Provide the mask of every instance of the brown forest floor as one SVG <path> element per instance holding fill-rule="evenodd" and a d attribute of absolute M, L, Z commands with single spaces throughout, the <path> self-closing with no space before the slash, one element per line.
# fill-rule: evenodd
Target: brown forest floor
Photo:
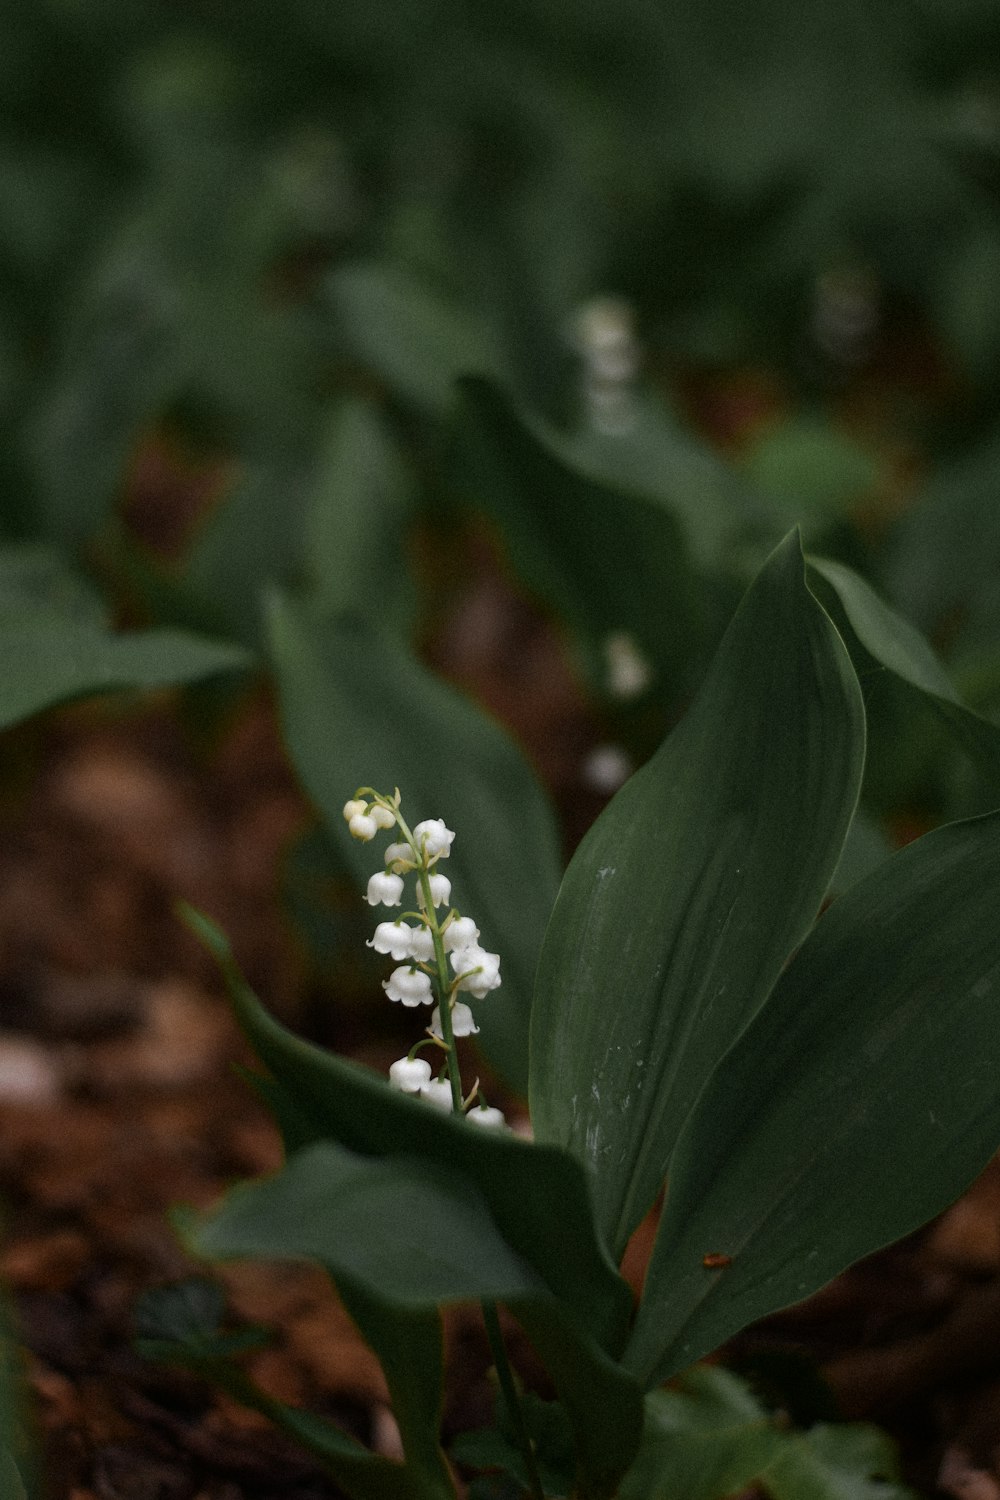
<path fill-rule="evenodd" d="M 208 1205 L 232 1179 L 276 1167 L 280 1153 L 274 1129 L 231 1067 L 246 1056 L 210 964 L 172 915 L 171 902 L 182 894 L 223 923 L 254 985 L 278 1013 L 331 1045 L 382 1068 L 400 1051 L 378 999 L 336 1003 L 314 982 L 281 908 L 277 881 L 282 853 L 310 817 L 282 756 L 267 701 L 248 701 L 211 759 L 195 754 L 165 705 L 124 719 L 102 704 L 68 710 L 7 738 L 4 784 L 17 788 L 0 810 L 0 1191 L 7 1218 L 0 1272 L 13 1300 L 51 1500 L 319 1500 L 337 1493 L 314 1464 L 262 1422 L 192 1378 L 144 1362 L 132 1349 L 132 1306 L 141 1290 L 192 1273 L 165 1217 L 172 1204 Z M 845 1414 L 885 1421 L 903 1442 L 908 1476 L 925 1493 L 1000 1500 L 1000 1169 L 994 1165 L 951 1212 L 919 1236 L 866 1262 L 807 1303 L 743 1335 L 731 1353 L 759 1365 L 787 1353 L 819 1365 Z M 275 1396 L 319 1409 L 389 1454 L 396 1439 L 379 1369 L 318 1273 L 245 1264 L 224 1272 L 233 1314 L 279 1328 L 278 1344 L 250 1359 L 254 1375 Z M 487 581 L 478 593 L 479 627 L 444 645 L 451 668 L 523 734 L 562 803 L 582 827 L 599 804 L 579 787 L 579 762 L 594 735 L 550 638 L 528 616 L 508 616 Z M 470 1312 L 450 1318 L 451 1369 L 445 1430 L 481 1424 L 491 1409 L 487 1348 Z M 489 638 L 492 667 L 474 643 Z"/>

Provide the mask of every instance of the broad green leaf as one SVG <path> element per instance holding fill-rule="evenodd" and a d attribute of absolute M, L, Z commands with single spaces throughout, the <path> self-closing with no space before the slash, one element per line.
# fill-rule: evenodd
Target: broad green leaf
<path fill-rule="evenodd" d="M 641 1451 L 619 1490 L 619 1500 L 723 1500 L 752 1486 L 779 1500 L 905 1500 L 913 1493 L 898 1482 L 898 1460 L 890 1440 L 875 1428 L 858 1424 L 818 1425 L 804 1432 L 788 1428 L 763 1407 L 738 1377 L 721 1367 L 696 1367 L 686 1374 L 676 1388 L 651 1393 L 646 1399 L 646 1420 Z"/>
<path fill-rule="evenodd" d="M 661 1187 L 678 1132 L 712 1069 L 764 1001 L 788 955 L 810 928 L 836 867 L 859 793 L 865 725 L 860 692 L 844 647 L 827 616 L 805 586 L 799 541 L 792 535 L 772 555 L 738 610 L 693 707 L 651 761 L 622 788 L 580 845 L 561 888 L 540 959 L 532 1021 L 531 1100 L 536 1137 L 569 1148 L 591 1167 L 599 1224 L 617 1254 Z"/>
<path fill-rule="evenodd" d="M 461 375 L 472 373 L 501 376 L 507 361 L 497 337 L 472 306 L 397 263 L 385 262 L 358 262 L 337 268 L 329 278 L 328 293 L 333 310 L 351 352 L 385 381 L 388 387 L 420 410 L 438 416 L 450 403 L 454 381 Z"/>
<path fill-rule="evenodd" d="M 1000 896 L 1000 813 L 939 829 L 902 850 L 834 902 L 778 981 L 769 1000 L 711 1075 L 683 1132 L 672 1165 L 669 1192 L 626 1361 L 648 1387 L 682 1368 L 753 1320 L 810 1294 L 848 1265 L 926 1222 L 959 1195 L 1000 1143 L 1000 1102 L 995 1085 L 1000 1059 L 1000 937 L 995 916 Z M 706 1269 L 705 1254 L 724 1254 L 732 1263 Z"/>
<path fill-rule="evenodd" d="M 357 881 L 359 904 L 369 875 L 379 868 L 382 844 L 358 846 L 347 833 L 342 816 L 343 803 L 361 785 L 400 789 L 408 822 L 440 815 L 457 834 L 448 866 L 454 904 L 475 918 L 487 948 L 501 952 L 503 985 L 476 1009 L 484 1052 L 515 1088 L 526 1089 L 528 1018 L 532 980 L 544 928 L 558 885 L 559 856 L 553 813 L 528 764 L 504 731 L 460 694 L 423 667 L 401 643 L 362 620 L 342 619 L 317 622 L 289 601 L 276 598 L 270 612 L 270 636 L 284 733 L 295 768 Z"/>
<path fill-rule="evenodd" d="M 1000 778 L 1000 728 L 974 711 L 961 701 L 945 670 L 921 633 L 880 599 L 873 589 L 854 571 L 838 562 L 810 557 L 810 566 L 833 588 L 861 645 L 875 660 L 921 694 L 980 768 L 994 779 Z"/>
<path fill-rule="evenodd" d="M 651 668 L 651 682 L 662 694 L 665 681 L 676 692 L 677 680 L 686 681 L 701 640 L 701 602 L 678 523 L 664 504 L 590 478 L 575 469 L 519 419 L 506 400 L 487 384 L 465 381 L 448 442 L 446 472 L 449 489 L 464 502 L 482 510 L 497 524 L 506 558 L 521 580 L 573 631 L 582 666 L 596 690 L 614 697 L 606 660 L 607 640 L 624 635 Z"/>
<path fill-rule="evenodd" d="M 622 434 L 610 434 L 584 428 L 568 435 L 553 429 L 533 428 L 545 447 L 579 475 L 626 495 L 642 499 L 667 512 L 680 527 L 684 542 L 697 566 L 716 573 L 748 538 L 782 534 L 763 497 L 712 449 L 695 438 L 665 405 L 660 392 L 638 392 L 634 398 L 633 421 Z"/>
<path fill-rule="evenodd" d="M 545 1293 L 544 1282 L 502 1239 L 475 1184 L 458 1170 L 410 1156 L 365 1158 L 328 1140 L 301 1149 L 273 1177 L 235 1187 L 187 1236 L 194 1250 L 209 1258 L 257 1257 L 317 1259 L 336 1281 L 341 1274 L 383 1303 L 409 1310 L 427 1310 L 445 1302 L 487 1298 L 509 1300 Z"/>
<path fill-rule="evenodd" d="M 389 428 L 373 403 L 351 396 L 338 404 L 329 418 L 313 480 L 305 521 L 304 568 L 317 614 L 336 614 L 351 610 L 370 611 L 374 599 L 379 600 L 379 616 L 402 628 L 412 611 L 414 590 L 407 571 L 404 547 L 411 506 L 411 482 Z"/>
<path fill-rule="evenodd" d="M 297 1139 L 332 1140 L 354 1152 L 375 1157 L 415 1157 L 465 1174 L 475 1181 L 508 1245 L 529 1264 L 566 1310 L 568 1315 L 598 1345 L 614 1354 L 622 1347 L 633 1299 L 600 1245 L 594 1229 L 585 1174 L 572 1156 L 551 1147 L 527 1143 L 512 1135 L 480 1131 L 394 1091 L 369 1070 L 328 1053 L 288 1032 L 265 1011 L 237 968 L 226 940 L 210 920 L 184 906 L 182 916 L 219 962 L 240 1023 L 257 1054 L 293 1102 Z"/>
<path fill-rule="evenodd" d="M 0 673 L 0 730 L 39 712 L 80 697 L 115 691 L 142 691 L 198 681 L 213 676 L 245 672 L 252 664 L 252 658 L 239 647 L 174 630 L 114 634 L 55 610 L 47 617 L 34 609 L 21 618 L 7 618 L 0 627 L 4 658 Z"/>

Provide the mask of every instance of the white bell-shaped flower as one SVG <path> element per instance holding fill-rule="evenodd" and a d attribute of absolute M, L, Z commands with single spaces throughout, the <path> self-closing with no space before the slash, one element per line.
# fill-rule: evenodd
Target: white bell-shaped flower
<path fill-rule="evenodd" d="M 505 1127 L 505 1117 L 502 1111 L 497 1108 L 488 1106 L 474 1106 L 465 1115 L 466 1120 L 484 1129 L 496 1129 Z"/>
<path fill-rule="evenodd" d="M 441 818 L 419 821 L 414 830 L 414 840 L 418 848 L 423 847 L 428 858 L 444 858 L 449 856 L 451 846 L 456 834 L 447 828 Z"/>
<path fill-rule="evenodd" d="M 445 929 L 443 936 L 443 941 L 446 952 L 451 952 L 477 945 L 480 937 L 480 931 L 471 917 L 457 917 L 451 921 Z"/>
<path fill-rule="evenodd" d="M 348 826 L 351 836 L 364 842 L 370 841 L 375 835 L 378 830 L 378 825 L 372 816 L 361 813 L 357 813 L 350 818 Z"/>
<path fill-rule="evenodd" d="M 431 1066 L 425 1059 L 404 1057 L 393 1063 L 389 1069 L 389 1081 L 391 1086 L 404 1093 L 417 1094 L 431 1079 Z"/>
<path fill-rule="evenodd" d="M 461 1002 L 453 1002 L 451 1010 L 452 1032 L 455 1038 L 478 1034 L 479 1030 L 470 1007 Z M 443 1039 L 443 1034 L 441 1023 L 440 1006 L 435 1006 L 432 1016 L 430 1028 L 434 1035 Z"/>
<path fill-rule="evenodd" d="M 386 847 L 384 858 L 386 869 L 398 874 L 404 873 L 406 869 L 413 867 L 413 853 L 408 844 L 401 842 L 395 842 Z"/>
<path fill-rule="evenodd" d="M 418 956 L 413 951 L 414 930 L 406 923 L 400 920 L 379 923 L 372 938 L 365 944 L 379 953 L 388 955 L 397 961 Z"/>
<path fill-rule="evenodd" d="M 379 828 L 384 830 L 394 827 L 396 820 L 394 814 L 386 806 L 379 804 L 374 804 L 370 811 L 370 816 Z"/>
<path fill-rule="evenodd" d="M 354 816 L 365 815 L 368 811 L 368 805 L 364 800 L 356 799 L 350 799 L 345 804 L 343 810 L 343 816 L 345 821 L 349 823 Z"/>
<path fill-rule="evenodd" d="M 373 906 L 381 904 L 392 906 L 400 906 L 403 890 L 403 880 L 399 875 L 386 872 L 377 872 L 368 880 L 366 900 Z"/>
<path fill-rule="evenodd" d="M 419 1097 L 445 1112 L 450 1112 L 454 1109 L 450 1083 L 445 1079 L 436 1079 L 424 1084 L 420 1090 Z"/>
<path fill-rule="evenodd" d="M 435 908 L 445 905 L 450 901 L 451 889 L 451 882 L 445 875 L 431 873 L 428 877 L 431 900 Z M 422 885 L 418 885 L 418 901 L 422 909 L 425 905 L 424 896 Z"/>
<path fill-rule="evenodd" d="M 453 952 L 450 959 L 453 970 L 458 980 L 457 988 L 466 991 L 477 998 L 484 998 L 487 993 L 499 987 L 501 982 L 499 970 L 500 959 L 498 954 L 488 952 L 477 945 Z"/>
<path fill-rule="evenodd" d="M 434 957 L 433 935 L 427 925 L 421 925 L 409 930 L 411 931 L 409 956 L 419 962 L 431 962 Z"/>
<path fill-rule="evenodd" d="M 402 966 L 393 970 L 388 981 L 383 981 L 383 987 L 389 999 L 411 1008 L 423 1004 L 433 1004 L 433 996 L 430 978 L 424 971 Z"/>

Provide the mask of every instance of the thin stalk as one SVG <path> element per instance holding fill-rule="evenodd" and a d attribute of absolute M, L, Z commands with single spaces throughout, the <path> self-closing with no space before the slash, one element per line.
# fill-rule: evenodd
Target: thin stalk
<path fill-rule="evenodd" d="M 495 1302 L 485 1300 L 481 1304 L 488 1338 L 498 1379 L 510 1422 L 513 1427 L 524 1458 L 528 1479 L 528 1488 L 533 1500 L 545 1500 L 532 1444 L 504 1344 Z"/>

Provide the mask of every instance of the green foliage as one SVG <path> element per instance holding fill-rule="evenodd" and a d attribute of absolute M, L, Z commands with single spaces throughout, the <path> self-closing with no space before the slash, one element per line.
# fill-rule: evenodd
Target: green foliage
<path fill-rule="evenodd" d="M 581 845 L 568 871 L 546 936 L 532 1021 L 532 1113 L 537 1137 L 573 1149 L 591 1168 L 599 1223 L 618 1254 L 660 1189 L 680 1127 L 720 1058 L 764 1001 L 790 952 L 809 929 L 834 873 L 857 799 L 864 751 L 864 718 L 858 686 L 840 640 L 805 586 L 799 544 L 792 538 L 781 547 L 743 602 L 695 704 L 655 757 L 624 787 Z"/>
<path fill-rule="evenodd" d="M 898 1462 L 891 1443 L 877 1429 L 859 1425 L 817 1425 L 800 1432 L 761 1405 L 744 1383 L 723 1368 L 697 1367 L 675 1386 L 646 1397 L 646 1425 L 642 1451 L 620 1490 L 620 1500 L 717 1500 L 754 1486 L 775 1500 L 838 1500 L 849 1495 L 854 1500 L 908 1500 L 914 1492 L 899 1482 Z"/>
<path fill-rule="evenodd" d="M 290 1158 L 275 1178 L 234 1189 L 215 1212 L 185 1230 L 192 1247 L 205 1255 L 311 1256 L 326 1265 L 392 1373 L 417 1472 L 437 1473 L 435 1411 L 417 1409 L 420 1365 L 436 1366 L 434 1322 L 407 1330 L 404 1319 L 464 1298 L 506 1301 L 543 1359 L 559 1396 L 558 1432 L 572 1435 L 576 1490 L 588 1497 L 684 1492 L 711 1500 L 756 1479 L 780 1500 L 832 1497 L 849 1481 L 860 1494 L 902 1494 L 878 1438 L 861 1430 L 818 1427 L 792 1435 L 724 1375 L 649 1399 L 640 1442 L 639 1386 L 650 1390 L 759 1316 L 808 1295 L 853 1261 L 916 1227 L 948 1204 L 988 1160 L 1000 1135 L 1000 1111 L 989 1083 L 1000 1063 L 996 1007 L 1000 954 L 992 913 L 1000 896 L 999 814 L 939 829 L 842 886 L 820 921 L 815 916 L 838 871 L 861 784 L 866 722 L 857 677 L 841 638 L 809 587 L 797 536 L 778 547 L 744 597 L 687 717 L 613 800 L 580 845 L 561 887 L 545 937 L 532 1015 L 531 1090 L 535 1143 L 478 1130 L 391 1090 L 373 1076 L 294 1037 L 268 1015 L 239 974 L 225 940 L 207 919 L 189 911 L 186 919 L 219 960 L 244 1031 L 271 1075 L 257 1084 L 280 1123 Z M 811 574 L 833 589 L 870 656 L 947 707 L 959 735 L 970 718 L 925 642 L 847 569 L 820 560 Z M 666 1201 L 638 1310 L 611 1265 L 666 1180 Z M 534 1481 L 502 1432 L 457 1452 L 523 1486 Z M 333 680 L 352 682 L 342 708 L 361 699 L 357 662 L 380 663 L 375 647 L 346 653 Z M 303 678 L 299 714 L 330 690 Z"/>
<path fill-rule="evenodd" d="M 671 1166 L 670 1191 L 627 1361 L 650 1384 L 684 1366 L 757 1316 L 810 1294 L 851 1262 L 914 1229 L 952 1202 L 990 1158 L 1000 1137 L 1000 1106 L 987 1082 L 998 1062 L 997 1002 L 1000 952 L 990 915 L 1000 894 L 999 814 L 937 830 L 902 850 L 836 901 L 781 975 L 766 1005 L 717 1066 L 686 1124 Z M 705 1269 L 703 1256 L 720 1251 L 733 1259 L 724 1269 Z"/>

